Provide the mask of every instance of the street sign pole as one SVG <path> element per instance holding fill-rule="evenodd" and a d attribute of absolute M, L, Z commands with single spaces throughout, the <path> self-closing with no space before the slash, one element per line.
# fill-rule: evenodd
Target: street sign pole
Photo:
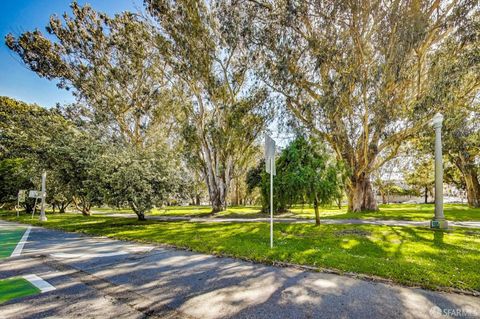
<path fill-rule="evenodd" d="M 20 190 L 17 196 L 17 203 L 16 208 L 15 206 L 17 218 L 19 217 L 19 213 L 20 201 L 20 192 L 21 192 Z"/>
<path fill-rule="evenodd" d="M 270 174 L 270 248 L 273 248 L 273 209 L 274 211 L 273 204 L 273 177 L 276 173 L 275 168 L 275 141 L 271 137 L 266 134 L 265 137 L 265 156 L 266 172 Z"/>
<path fill-rule="evenodd" d="M 40 221 L 47 221 L 47 218 L 45 214 L 45 210 L 46 192 L 46 173 L 45 170 L 42 174 L 41 191 L 41 206 Z"/>
<path fill-rule="evenodd" d="M 274 161 L 274 157 L 271 157 L 270 160 L 271 164 L 270 165 L 271 169 L 270 176 L 270 248 L 273 248 L 273 173 Z"/>

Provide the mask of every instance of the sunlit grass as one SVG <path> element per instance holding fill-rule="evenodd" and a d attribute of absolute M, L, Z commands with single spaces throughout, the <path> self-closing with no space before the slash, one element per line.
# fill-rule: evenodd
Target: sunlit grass
<path fill-rule="evenodd" d="M 428 221 L 432 219 L 434 214 L 434 204 L 389 204 L 387 205 L 380 205 L 380 210 L 375 212 L 347 213 L 347 207 L 339 208 L 335 206 L 325 206 L 320 208 L 320 217 L 324 219 L 374 219 L 397 220 Z M 179 216 L 202 217 L 211 216 L 211 206 L 169 206 L 164 208 L 157 208 L 151 211 L 148 215 L 159 216 Z M 480 221 L 480 208 L 471 208 L 464 204 L 445 204 L 444 211 L 447 220 L 456 221 Z M 228 208 L 226 211 L 215 214 L 215 217 L 244 218 L 266 217 L 269 214 L 262 214 L 260 206 L 234 206 Z M 313 207 L 306 205 L 304 206 L 296 205 L 287 213 L 276 216 L 283 217 L 303 218 L 314 219 L 314 214 Z M 94 211 L 117 213 L 134 213 L 129 209 L 123 209 L 107 208 L 95 208 Z"/>
<path fill-rule="evenodd" d="M 388 204 L 379 206 L 379 211 L 375 211 L 358 213 L 348 213 L 346 207 L 339 209 L 335 207 L 327 207 L 321 209 L 321 218 L 336 219 L 374 219 L 397 220 L 407 220 L 420 221 L 431 220 L 434 215 L 434 204 Z M 456 221 L 480 221 L 480 208 L 471 208 L 464 204 L 444 204 L 444 213 L 447 220 Z M 314 213 L 313 208 L 308 206 L 302 207 L 298 206 L 290 210 L 298 217 L 305 218 L 314 218 Z"/>
<path fill-rule="evenodd" d="M 74 214 L 57 215 L 49 215 L 48 221 L 42 225 L 53 228 L 127 240 L 167 244 L 202 252 L 233 256 L 266 263 L 279 262 L 287 262 L 337 270 L 341 272 L 350 272 L 378 276 L 392 280 L 398 283 L 429 288 L 444 288 L 448 287 L 480 291 L 480 274 L 477 267 L 480 262 L 480 230 L 466 229 L 456 229 L 449 232 L 433 231 L 426 228 L 365 225 L 323 225 L 319 227 L 309 224 L 276 224 L 274 229 L 275 245 L 274 249 L 269 249 L 269 225 L 265 223 L 217 223 L 163 222 L 153 221 L 139 222 L 134 219 L 99 216 L 84 217 Z M 18 221 L 28 223 L 41 224 L 36 219 L 32 220 L 26 216 L 22 216 Z M 14 214 L 1 217 L 5 219 L 16 221 Z"/>

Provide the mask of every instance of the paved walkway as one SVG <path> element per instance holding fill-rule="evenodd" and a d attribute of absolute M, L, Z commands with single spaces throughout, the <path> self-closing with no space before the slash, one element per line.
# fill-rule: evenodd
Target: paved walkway
<path fill-rule="evenodd" d="M 75 234 L 33 227 L 21 256 L 0 260 L 0 278 L 34 273 L 55 286 L 56 290 L 39 295 L 11 301 L 0 306 L 1 318 L 145 318 L 149 317 L 174 318 L 366 318 L 440 318 L 441 313 L 461 313 L 480 316 L 480 298 L 450 293 L 443 293 L 361 280 L 332 274 L 304 271 L 292 268 L 280 268 L 228 258 L 223 258 L 186 251 L 131 243 L 103 238 L 88 237 Z M 0 227 L 8 223 L 0 221 Z"/>
<path fill-rule="evenodd" d="M 212 217 L 165 216 L 147 215 L 146 218 L 152 220 L 167 221 L 165 222 L 174 221 L 203 222 L 236 222 L 240 223 L 251 222 L 270 222 L 270 218 L 234 218 Z M 322 224 L 368 224 L 394 226 L 416 226 L 427 227 L 430 225 L 430 221 L 417 221 L 395 220 L 363 219 L 321 219 Z M 315 223 L 314 219 L 288 218 L 274 218 L 274 222 L 279 223 Z M 449 221 L 449 225 L 455 227 L 480 228 L 480 221 L 465 221 L 459 222 Z M 126 213 L 102 213 L 92 212 L 95 214 L 99 214 L 110 217 L 114 217 L 137 218 L 138 215 Z"/>

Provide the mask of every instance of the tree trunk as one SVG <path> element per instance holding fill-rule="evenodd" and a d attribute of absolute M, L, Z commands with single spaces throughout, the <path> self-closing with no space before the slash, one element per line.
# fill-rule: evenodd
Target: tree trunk
<path fill-rule="evenodd" d="M 428 204 L 428 188 L 429 187 L 425 186 L 424 200 L 425 204 Z"/>
<path fill-rule="evenodd" d="M 215 192 L 214 192 L 210 195 L 211 199 L 212 211 L 213 214 L 219 212 L 226 210 L 226 198 L 224 195 L 222 196 L 221 192 L 217 191 Z"/>
<path fill-rule="evenodd" d="M 90 208 L 88 207 L 83 207 L 81 211 L 83 216 L 91 216 Z"/>
<path fill-rule="evenodd" d="M 320 220 L 318 202 L 317 198 L 315 196 L 314 200 L 314 204 L 315 218 L 315 222 L 316 226 L 320 226 Z"/>
<path fill-rule="evenodd" d="M 137 216 L 139 222 L 140 221 L 146 221 L 145 212 L 145 208 L 141 208 L 141 205 L 137 205 L 135 202 L 131 201 L 129 201 L 131 209 L 134 211 Z"/>
<path fill-rule="evenodd" d="M 240 198 L 239 183 L 238 179 L 239 178 L 235 179 L 235 201 L 234 205 L 237 206 L 240 204 Z"/>
<path fill-rule="evenodd" d="M 27 214 L 31 214 L 33 212 L 34 206 L 31 200 L 27 199 L 24 204 L 25 210 L 25 211 Z"/>
<path fill-rule="evenodd" d="M 387 198 L 385 194 L 386 193 L 381 191 L 382 202 L 383 204 L 387 204 Z"/>
<path fill-rule="evenodd" d="M 378 207 L 375 198 L 370 180 L 370 176 L 363 174 L 357 178 L 355 176 L 350 179 L 350 183 L 348 197 L 348 211 L 351 212 L 374 211 L 378 211 Z"/>
<path fill-rule="evenodd" d="M 478 176 L 476 172 L 472 170 L 470 170 L 464 174 L 466 184 L 467 196 L 468 204 L 470 207 L 474 207 L 476 208 L 480 207 L 480 184 L 478 178 Z"/>
<path fill-rule="evenodd" d="M 144 212 L 134 212 L 137 214 L 138 220 L 139 221 L 146 221 L 146 218 Z"/>
<path fill-rule="evenodd" d="M 198 193 L 195 198 L 195 205 L 198 206 L 200 205 L 200 196 Z"/>
<path fill-rule="evenodd" d="M 226 200 L 230 183 L 230 171 L 227 164 L 227 167 L 223 173 L 224 174 L 219 174 L 218 170 L 213 167 L 206 166 L 205 168 L 207 179 L 207 183 L 210 200 L 212 207 L 212 212 L 213 214 L 227 209 L 227 204 Z"/>
<path fill-rule="evenodd" d="M 474 163 L 467 157 L 460 156 L 456 159 L 455 163 L 462 173 L 463 177 L 465 181 L 467 196 L 468 205 L 471 207 L 480 207 L 480 185 L 478 177 L 477 170 Z"/>
<path fill-rule="evenodd" d="M 83 216 L 91 216 L 91 214 L 90 210 L 91 206 L 90 202 L 87 202 L 85 198 L 81 199 L 80 198 L 80 203 L 77 202 L 77 200 L 74 200 L 74 204 L 77 210 L 80 210 Z"/>

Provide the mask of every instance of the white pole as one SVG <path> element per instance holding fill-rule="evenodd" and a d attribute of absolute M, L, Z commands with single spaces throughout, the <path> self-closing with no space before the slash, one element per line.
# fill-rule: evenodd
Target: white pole
<path fill-rule="evenodd" d="M 17 196 L 17 204 L 15 208 L 16 208 L 16 214 L 18 219 L 19 215 L 20 201 L 20 200 L 20 190 Z"/>
<path fill-rule="evenodd" d="M 273 248 L 273 175 L 274 161 L 274 157 L 271 157 L 270 162 L 271 160 L 270 169 L 270 247 Z"/>
<path fill-rule="evenodd" d="M 443 114 L 437 113 L 434 117 L 432 123 L 435 130 L 435 194 L 435 205 L 434 218 L 431 224 L 431 228 L 448 228 L 448 223 L 445 219 L 443 208 L 443 167 L 441 131 L 442 130 Z"/>
<path fill-rule="evenodd" d="M 46 174 L 45 170 L 42 174 L 41 191 L 41 208 L 40 221 L 46 221 L 47 219 L 46 215 L 45 214 L 45 210 L 46 192 Z"/>
<path fill-rule="evenodd" d="M 33 219 L 34 215 L 36 211 L 38 197 L 35 197 L 34 207 L 32 213 L 31 219 Z"/>

